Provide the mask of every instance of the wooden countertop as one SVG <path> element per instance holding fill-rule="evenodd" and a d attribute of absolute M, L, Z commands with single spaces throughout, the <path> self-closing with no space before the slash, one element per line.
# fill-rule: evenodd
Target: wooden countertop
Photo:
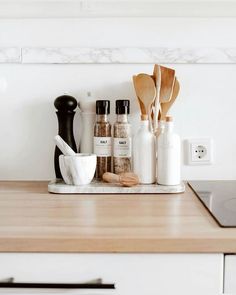
<path fill-rule="evenodd" d="M 56 195 L 47 193 L 47 182 L 0 182 L 0 252 L 164 252 L 168 253 L 189 252 L 219 252 L 236 253 L 236 228 L 223 229 L 219 227 L 187 185 L 185 194 L 165 195 Z"/>

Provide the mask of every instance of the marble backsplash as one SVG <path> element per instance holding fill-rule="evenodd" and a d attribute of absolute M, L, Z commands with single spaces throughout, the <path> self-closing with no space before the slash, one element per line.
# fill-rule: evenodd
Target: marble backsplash
<path fill-rule="evenodd" d="M 214 47 L 210 48 L 178 48 L 156 47 L 143 48 L 139 47 L 96 48 L 76 47 L 24 47 L 20 48 L 16 47 L 0 47 L 0 63 L 12 63 L 35 64 L 149 64 L 153 63 L 172 64 L 232 64 L 236 63 L 236 47 L 226 48 L 218 48 Z"/>

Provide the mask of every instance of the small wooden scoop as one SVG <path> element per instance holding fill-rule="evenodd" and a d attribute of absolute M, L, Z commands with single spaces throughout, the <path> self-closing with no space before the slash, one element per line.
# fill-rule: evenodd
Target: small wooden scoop
<path fill-rule="evenodd" d="M 139 184 L 139 179 L 137 175 L 131 172 L 128 172 L 119 174 L 119 175 L 108 172 L 105 172 L 102 177 L 105 182 L 112 183 L 120 184 L 123 186 L 127 187 L 131 187 Z"/>

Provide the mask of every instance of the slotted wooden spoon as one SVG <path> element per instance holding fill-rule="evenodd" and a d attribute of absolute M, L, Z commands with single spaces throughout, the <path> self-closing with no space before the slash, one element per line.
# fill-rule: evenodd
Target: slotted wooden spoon
<path fill-rule="evenodd" d="M 179 83 L 176 77 L 175 79 L 174 86 L 172 95 L 170 101 L 165 103 L 161 103 L 161 114 L 160 118 L 161 120 L 165 120 L 166 117 L 171 107 L 175 101 L 179 93 L 180 87 Z"/>

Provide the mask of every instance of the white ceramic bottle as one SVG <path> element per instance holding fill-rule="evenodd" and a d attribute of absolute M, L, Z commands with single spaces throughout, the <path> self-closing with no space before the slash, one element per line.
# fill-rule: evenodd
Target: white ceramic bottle
<path fill-rule="evenodd" d="M 138 176 L 141 184 L 151 184 L 156 182 L 156 157 L 155 138 L 154 134 L 150 131 L 149 126 L 149 120 L 141 120 L 139 129 L 134 137 L 133 142 L 133 170 Z"/>
<path fill-rule="evenodd" d="M 157 183 L 163 185 L 176 185 L 180 184 L 181 180 L 180 171 L 180 164 L 181 166 L 180 159 L 181 155 L 180 154 L 180 137 L 173 132 L 173 122 L 172 117 L 167 116 L 164 128 L 161 133 L 158 137 L 157 144 Z"/>
<path fill-rule="evenodd" d="M 87 95 L 88 96 L 84 98 L 84 100 L 79 102 L 79 106 L 82 112 L 81 111 L 82 125 L 81 131 L 80 146 L 80 152 L 83 153 L 93 153 L 93 141 L 94 125 L 96 116 L 95 111 L 95 101 L 92 96 L 90 92 L 88 92 Z"/>

